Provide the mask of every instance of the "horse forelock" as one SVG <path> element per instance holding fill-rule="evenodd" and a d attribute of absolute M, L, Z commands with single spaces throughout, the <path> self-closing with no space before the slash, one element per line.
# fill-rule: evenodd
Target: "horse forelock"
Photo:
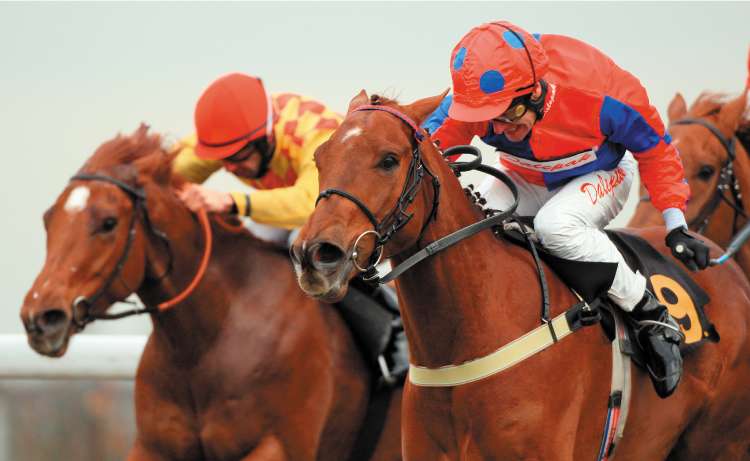
<path fill-rule="evenodd" d="M 725 104 L 731 100 L 731 96 L 725 93 L 707 92 L 702 92 L 690 107 L 688 111 L 688 115 L 695 117 L 711 117 L 717 115 Z"/>

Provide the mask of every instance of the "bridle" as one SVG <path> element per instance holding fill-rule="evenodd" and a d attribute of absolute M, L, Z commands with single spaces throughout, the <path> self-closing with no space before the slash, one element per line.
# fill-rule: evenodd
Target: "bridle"
<path fill-rule="evenodd" d="M 716 126 L 704 119 L 698 118 L 687 118 L 676 121 L 672 125 L 700 125 L 706 128 L 714 135 L 724 148 L 727 154 L 727 158 L 720 169 L 717 185 L 711 198 L 703 207 L 695 218 L 687 224 L 698 233 L 704 232 L 719 204 L 723 201 L 734 210 L 732 229 L 732 234 L 736 234 L 739 217 L 747 218 L 743 205 L 740 187 L 734 169 L 734 162 L 736 158 L 735 137 L 726 138 Z M 642 196 L 639 201 L 650 201 L 650 196 Z M 726 190 L 731 193 L 731 199 L 725 195 Z"/>
<path fill-rule="evenodd" d="M 365 280 L 377 274 L 376 267 L 382 257 L 384 245 L 390 240 L 395 233 L 403 227 L 413 218 L 414 214 L 407 211 L 407 207 L 414 201 L 425 173 L 432 178 L 433 196 L 432 208 L 420 231 L 417 241 L 420 241 L 427 226 L 436 217 L 439 201 L 440 183 L 437 177 L 431 172 L 422 159 L 421 144 L 428 136 L 410 117 L 396 109 L 386 106 L 371 104 L 357 107 L 351 113 L 365 111 L 383 111 L 395 116 L 411 129 L 414 139 L 411 158 L 406 179 L 400 195 L 395 205 L 391 210 L 382 220 L 378 221 L 374 214 L 361 199 L 343 190 L 331 188 L 322 191 L 317 198 L 316 203 L 333 195 L 338 195 L 354 203 L 363 213 L 373 225 L 373 229 L 363 232 L 356 240 L 351 258 L 356 268 L 363 273 Z M 357 260 L 357 245 L 362 238 L 371 234 L 376 238 L 375 247 L 365 267 L 360 266 Z"/>
<path fill-rule="evenodd" d="M 154 313 L 166 310 L 182 301 L 190 295 L 204 275 L 211 252 L 212 242 L 211 230 L 206 213 L 201 211 L 198 215 L 205 238 L 205 247 L 199 268 L 189 285 L 180 293 L 176 296 L 155 306 L 142 306 L 129 310 L 112 314 L 106 313 L 92 313 L 91 309 L 95 304 L 110 288 L 114 281 L 119 279 L 123 285 L 128 287 L 121 277 L 121 273 L 129 255 L 135 239 L 138 216 L 142 216 L 145 229 L 160 240 L 163 244 L 168 254 L 168 263 L 165 272 L 153 281 L 160 282 L 170 274 L 173 267 L 173 255 L 169 239 L 166 234 L 154 227 L 151 222 L 146 205 L 146 195 L 143 188 L 133 186 L 121 180 L 102 174 L 91 174 L 81 173 L 74 176 L 69 180 L 98 181 L 106 182 L 116 186 L 127 195 L 133 205 L 133 211 L 129 219 L 127 239 L 112 271 L 101 286 L 93 295 L 76 297 L 72 304 L 72 321 L 78 331 L 83 330 L 86 325 L 98 319 L 111 320 L 146 313 Z"/>
<path fill-rule="evenodd" d="M 395 206 L 380 222 L 362 200 L 349 193 L 339 189 L 326 189 L 319 194 L 316 203 L 333 195 L 338 195 L 354 203 L 367 217 L 375 229 L 363 232 L 355 241 L 353 252 L 350 256 L 365 282 L 375 285 L 390 282 L 421 261 L 483 230 L 501 225 L 504 220 L 513 215 L 518 205 L 519 199 L 517 187 L 509 177 L 497 169 L 482 164 L 480 151 L 472 146 L 457 146 L 442 153 L 444 158 L 464 154 L 474 155 L 474 160 L 467 162 L 455 162 L 448 164 L 457 176 L 463 171 L 476 170 L 493 176 L 504 183 L 510 190 L 514 198 L 513 204 L 506 210 L 499 212 L 488 212 L 488 217 L 458 230 L 431 243 L 406 259 L 381 278 L 376 267 L 383 253 L 383 247 L 397 231 L 403 227 L 414 216 L 405 210 L 415 197 L 425 172 L 432 177 L 433 201 L 431 210 L 421 229 L 416 241 L 420 242 L 426 228 L 436 218 L 439 201 L 440 183 L 436 175 L 431 172 L 424 163 L 420 146 L 426 135 L 410 117 L 391 107 L 376 105 L 363 105 L 351 111 L 379 110 L 390 113 L 410 127 L 417 142 L 412 151 L 412 157 L 404 186 Z M 373 233 L 377 238 L 376 244 L 366 267 L 362 268 L 356 261 L 357 253 L 356 247 L 362 237 Z"/>

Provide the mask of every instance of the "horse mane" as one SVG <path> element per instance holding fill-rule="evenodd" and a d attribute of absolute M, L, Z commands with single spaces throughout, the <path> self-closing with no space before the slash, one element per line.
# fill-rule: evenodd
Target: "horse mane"
<path fill-rule="evenodd" d="M 184 181 L 176 175 L 171 174 L 172 162 L 178 151 L 167 152 L 161 135 L 149 132 L 150 127 L 142 122 L 139 127 L 131 134 L 124 135 L 119 133 L 113 138 L 101 144 L 79 170 L 78 173 L 106 173 L 130 184 L 137 185 L 140 173 L 144 173 L 150 176 L 156 181 L 163 184 L 170 184 L 177 189 Z"/>
<path fill-rule="evenodd" d="M 718 114 L 721 109 L 730 99 L 730 95 L 725 93 L 707 92 L 702 92 L 689 108 L 688 113 L 694 117 L 710 117 Z"/>
<path fill-rule="evenodd" d="M 688 113 L 690 116 L 698 118 L 703 117 L 709 118 L 717 115 L 725 104 L 731 100 L 732 96 L 726 93 L 708 92 L 703 92 L 690 107 Z M 735 134 L 746 150 L 750 149 L 750 104 L 743 115 L 739 126 Z"/>
<path fill-rule="evenodd" d="M 689 114 L 694 117 L 710 117 L 716 115 L 726 103 L 732 100 L 733 96 L 727 93 L 711 92 L 702 92 L 690 107 L 688 111 Z M 742 117 L 741 127 L 750 124 L 750 103 Z"/>
<path fill-rule="evenodd" d="M 373 105 L 392 106 L 396 106 L 401 107 L 399 102 L 394 98 L 390 98 L 383 95 L 377 94 L 372 94 L 370 97 L 370 104 Z"/>

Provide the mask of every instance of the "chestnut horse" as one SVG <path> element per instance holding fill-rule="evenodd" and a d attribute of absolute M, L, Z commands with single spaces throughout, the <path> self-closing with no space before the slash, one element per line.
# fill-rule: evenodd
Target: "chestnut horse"
<path fill-rule="evenodd" d="M 686 177 L 691 187 L 691 199 L 688 204 L 686 216 L 691 229 L 702 234 L 724 247 L 728 245 L 737 230 L 747 223 L 750 215 L 750 159 L 746 150 L 750 137 L 750 121 L 743 118 L 747 103 L 747 92 L 729 101 L 717 94 L 704 93 L 688 108 L 681 94 L 676 94 L 668 107 L 669 131 L 681 155 Z M 629 224 L 637 228 L 664 224 L 661 215 L 650 203 L 645 189 L 641 186 L 641 200 Z M 744 244 L 736 255 L 736 259 L 746 274 L 750 274 L 750 246 Z"/>
<path fill-rule="evenodd" d="M 196 217 L 179 201 L 172 188 L 171 157 L 160 148 L 160 139 L 142 127 L 131 136 L 119 136 L 101 145 L 44 215 L 48 250 L 45 264 L 25 299 L 21 314 L 31 346 L 41 354 L 57 358 L 65 353 L 70 337 L 93 318 L 100 317 L 114 303 L 134 292 L 150 307 L 174 297 L 193 281 L 208 241 L 214 246 L 204 276 L 181 303 L 151 314 L 153 329 L 140 360 L 135 385 L 137 436 L 128 460 L 284 460 L 346 460 L 361 427 L 370 397 L 372 378 L 346 326 L 334 308 L 312 300 L 299 290 L 286 252 L 211 219 L 212 240 L 204 235 Z M 396 392 L 389 406 L 387 420 L 372 460 L 400 460 L 400 391 Z"/>
<path fill-rule="evenodd" d="M 405 106 L 375 96 L 369 100 L 364 90 L 351 101 L 348 116 L 330 139 L 315 152 L 322 193 L 317 207 L 291 249 L 301 287 L 311 296 L 333 300 L 343 297 L 349 281 L 382 250 L 397 265 L 426 245 L 432 256 L 401 274 L 396 283 L 413 367 L 438 368 L 465 363 L 488 355 L 538 326 L 541 297 L 535 264 L 529 252 L 483 231 L 442 251 L 429 244 L 484 217 L 479 209 L 469 202 L 457 179 L 430 140 L 416 127 L 437 107 L 443 96 L 430 97 Z M 402 415 L 403 452 L 405 460 L 595 460 L 598 451 L 610 386 L 611 346 L 599 326 L 581 330 L 504 371 L 466 384 L 438 387 L 423 386 L 411 375 L 404 391 Z M 721 342 L 704 345 L 686 356 L 684 375 L 676 393 L 662 401 L 652 389 L 647 374 L 640 370 L 633 374 L 633 394 L 627 428 L 615 455 L 623 460 L 692 459 L 750 459 L 750 285 L 737 265 L 733 262 L 693 275 L 712 298 L 707 310 L 721 335 Z M 554 316 L 577 303 L 579 299 L 551 272 L 545 268 Z M 639 233 L 666 255 L 663 230 Z M 376 249 L 373 236 L 385 245 Z"/>
<path fill-rule="evenodd" d="M 692 197 L 687 210 L 688 223 L 691 229 L 701 233 L 726 248 L 739 228 L 746 224 L 750 206 L 748 198 L 742 199 L 743 191 L 746 198 L 750 191 L 750 160 L 747 156 L 750 145 L 750 121 L 747 117 L 747 92 L 750 88 L 750 54 L 748 60 L 748 77 L 745 90 L 739 97 L 729 100 L 721 94 L 704 93 L 688 108 L 682 95 L 677 93 L 667 108 L 671 135 L 680 152 L 686 176 L 691 187 Z M 643 227 L 662 224 L 661 216 L 649 201 L 645 189 L 641 185 L 641 200 L 630 222 L 630 226 Z M 750 274 L 750 247 L 744 244 L 734 256 L 746 274 Z"/>

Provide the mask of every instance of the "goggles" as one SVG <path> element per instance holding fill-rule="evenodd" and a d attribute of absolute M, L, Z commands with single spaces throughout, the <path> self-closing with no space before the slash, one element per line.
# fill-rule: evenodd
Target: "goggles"
<path fill-rule="evenodd" d="M 250 142 L 237 152 L 229 157 L 222 159 L 222 162 L 236 164 L 241 163 L 245 161 L 252 156 L 252 155 L 256 150 L 256 146 L 255 142 Z"/>
<path fill-rule="evenodd" d="M 499 116 L 494 118 L 493 121 L 504 123 L 512 123 L 518 120 L 524 116 L 528 110 L 528 97 L 526 95 L 514 99 L 508 109 Z"/>

